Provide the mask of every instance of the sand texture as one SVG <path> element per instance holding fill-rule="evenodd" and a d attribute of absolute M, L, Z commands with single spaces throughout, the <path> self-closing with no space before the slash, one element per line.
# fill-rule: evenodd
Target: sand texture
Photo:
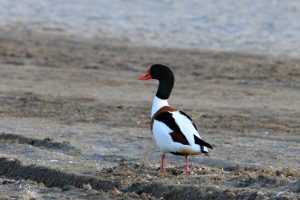
<path fill-rule="evenodd" d="M 0 199 L 75 199 L 257 199 L 300 199 L 300 60 L 289 58 L 231 52 L 221 52 L 143 47 L 133 47 L 114 39 L 99 38 L 92 40 L 46 33 L 22 33 L 16 30 L 1 30 L 0 38 Z M 170 100 L 171 105 L 189 114 L 201 131 L 202 138 L 213 144 L 214 149 L 210 152 L 209 156 L 191 157 L 191 176 L 184 175 L 184 157 L 167 155 L 167 175 L 163 178 L 160 173 L 160 153 L 156 147 L 149 128 L 151 103 L 157 88 L 157 81 L 138 81 L 139 76 L 145 74 L 146 68 L 155 63 L 167 64 L 173 69 L 176 81 Z"/>

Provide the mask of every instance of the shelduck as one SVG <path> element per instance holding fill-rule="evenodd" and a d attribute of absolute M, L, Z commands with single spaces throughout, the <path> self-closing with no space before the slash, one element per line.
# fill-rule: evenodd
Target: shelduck
<path fill-rule="evenodd" d="M 166 153 L 171 153 L 176 155 L 180 155 L 185 157 L 186 166 L 185 170 L 186 174 L 190 174 L 188 159 L 188 155 L 208 154 L 208 148 L 213 149 L 212 145 L 202 140 L 192 119 L 185 113 L 169 106 L 168 101 L 169 98 L 174 85 L 174 76 L 172 71 L 167 66 L 159 64 L 154 64 L 147 70 L 147 74 L 138 78 L 141 80 L 155 79 L 159 81 L 159 86 L 153 101 L 151 112 L 151 122 L 150 127 L 157 145 L 162 152 L 162 157 L 161 172 L 164 177 L 166 169 L 165 166 L 165 157 Z"/>

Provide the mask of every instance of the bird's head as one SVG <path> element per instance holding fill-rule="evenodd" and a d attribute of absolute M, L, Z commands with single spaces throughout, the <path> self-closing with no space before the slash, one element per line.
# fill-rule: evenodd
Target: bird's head
<path fill-rule="evenodd" d="M 140 77 L 139 80 L 144 80 L 155 79 L 161 81 L 167 80 L 168 81 L 174 82 L 174 77 L 173 73 L 170 69 L 170 68 L 164 65 L 160 64 L 155 64 L 148 68 L 147 70 L 147 74 L 143 76 Z"/>
<path fill-rule="evenodd" d="M 143 76 L 140 77 L 139 80 L 144 80 L 155 79 L 159 81 L 159 84 L 156 96 L 161 99 L 168 99 L 171 93 L 172 89 L 174 85 L 174 77 L 173 73 L 167 66 L 159 64 L 155 64 L 148 68 L 147 70 L 147 74 Z"/>

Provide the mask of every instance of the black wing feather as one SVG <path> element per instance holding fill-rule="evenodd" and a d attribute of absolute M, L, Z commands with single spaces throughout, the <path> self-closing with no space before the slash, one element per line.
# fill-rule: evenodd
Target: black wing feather
<path fill-rule="evenodd" d="M 171 136 L 174 142 L 178 142 L 185 145 L 189 145 L 188 141 L 185 136 L 182 132 L 180 128 L 177 124 L 171 113 L 167 112 L 165 112 L 158 114 L 155 118 L 155 120 L 159 121 L 163 123 L 169 127 L 173 132 L 170 133 Z"/>
<path fill-rule="evenodd" d="M 194 135 L 195 143 L 200 145 L 203 146 L 204 146 L 208 148 L 213 149 L 212 145 L 206 142 Z"/>
<path fill-rule="evenodd" d="M 181 131 L 174 118 L 173 118 L 171 113 L 167 112 L 165 112 L 158 114 L 155 118 L 155 120 L 159 121 L 165 124 L 172 130 L 175 132 L 181 132 Z"/>

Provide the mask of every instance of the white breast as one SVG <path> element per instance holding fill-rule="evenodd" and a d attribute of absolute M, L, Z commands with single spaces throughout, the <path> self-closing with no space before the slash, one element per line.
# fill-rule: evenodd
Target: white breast
<path fill-rule="evenodd" d="M 169 106 L 168 101 L 163 99 L 161 99 L 155 96 L 152 104 L 151 115 L 151 119 L 155 113 L 161 108 L 167 106 Z"/>

